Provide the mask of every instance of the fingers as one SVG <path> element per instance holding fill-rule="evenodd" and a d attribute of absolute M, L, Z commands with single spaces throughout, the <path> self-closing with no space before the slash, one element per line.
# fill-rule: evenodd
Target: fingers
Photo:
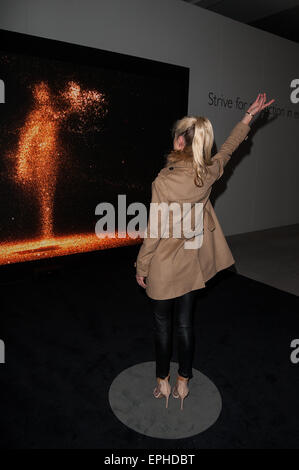
<path fill-rule="evenodd" d="M 259 93 L 254 103 L 250 106 L 248 110 L 251 112 L 253 112 L 255 114 L 259 112 L 262 108 L 265 97 L 264 95 L 266 95 L 263 93 Z"/>
<path fill-rule="evenodd" d="M 263 93 L 259 93 L 255 101 L 248 109 L 248 111 L 254 114 L 254 115 L 258 113 L 270 105 L 276 100 L 274 99 L 270 100 L 267 104 L 266 101 L 266 94 L 265 92 Z"/>
<path fill-rule="evenodd" d="M 259 106 L 259 107 L 260 112 L 263 108 L 266 97 L 265 98 L 265 94 L 264 92 L 261 96 L 261 98 Z"/>
<path fill-rule="evenodd" d="M 255 104 L 260 105 L 262 101 L 263 97 L 263 94 L 261 93 L 259 93 L 257 98 Z"/>
<path fill-rule="evenodd" d="M 144 277 L 142 276 L 136 276 L 137 283 L 141 286 L 141 287 L 146 288 L 146 284 L 144 282 Z"/>
<path fill-rule="evenodd" d="M 263 93 L 263 98 L 261 104 L 261 110 L 266 108 L 267 107 L 275 101 L 275 99 L 273 99 L 269 101 L 267 102 L 269 103 L 265 103 L 266 99 L 266 93 Z"/>
<path fill-rule="evenodd" d="M 269 100 L 267 104 L 266 101 L 266 93 L 260 93 L 256 101 L 258 107 L 258 111 L 262 111 L 260 110 L 264 109 L 270 105 L 275 101 L 275 99 Z"/>
<path fill-rule="evenodd" d="M 266 95 L 267 94 L 264 93 L 260 94 L 259 106 L 261 110 L 263 106 L 266 99 Z"/>
<path fill-rule="evenodd" d="M 260 105 L 265 97 L 265 93 L 259 93 L 257 98 L 256 101 L 257 104 Z"/>
<path fill-rule="evenodd" d="M 260 92 L 257 99 L 257 102 L 259 105 L 262 98 L 262 94 Z"/>
<path fill-rule="evenodd" d="M 263 108 L 267 107 L 268 106 L 274 102 L 276 100 L 274 99 L 273 99 L 267 103 L 264 104 Z"/>

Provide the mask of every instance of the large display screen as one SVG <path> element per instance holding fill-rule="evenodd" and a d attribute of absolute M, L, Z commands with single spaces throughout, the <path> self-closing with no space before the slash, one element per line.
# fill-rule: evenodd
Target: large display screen
<path fill-rule="evenodd" d="M 147 204 L 150 198 L 151 182 L 163 165 L 163 157 L 172 147 L 171 127 L 175 121 L 187 113 L 189 69 L 150 60 L 1 30 L 0 35 L 0 75 L 1 83 L 0 130 L 0 265 L 110 248 L 140 242 L 140 238 L 116 232 L 114 237 L 98 237 L 94 231 L 97 220 L 95 209 L 100 202 L 109 202 L 117 209 L 119 195 L 126 195 L 126 205 L 136 201 Z"/>

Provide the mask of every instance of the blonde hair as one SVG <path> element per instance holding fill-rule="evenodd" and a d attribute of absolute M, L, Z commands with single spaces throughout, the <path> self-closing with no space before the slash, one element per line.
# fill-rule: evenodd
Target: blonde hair
<path fill-rule="evenodd" d="M 200 187 L 204 184 L 204 179 L 208 172 L 208 166 L 212 165 L 211 156 L 211 152 L 214 141 L 214 134 L 212 125 L 208 118 L 201 116 L 186 116 L 175 122 L 172 129 L 172 135 L 176 140 L 181 134 L 184 138 L 186 143 L 186 147 L 192 147 L 193 159 L 193 165 L 195 173 L 194 183 Z"/>

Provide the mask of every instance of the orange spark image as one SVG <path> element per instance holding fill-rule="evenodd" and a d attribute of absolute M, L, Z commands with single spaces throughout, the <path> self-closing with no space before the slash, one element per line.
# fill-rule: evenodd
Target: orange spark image
<path fill-rule="evenodd" d="M 129 236 L 127 233 L 125 237 L 118 237 L 117 231 L 114 237 L 99 238 L 94 234 L 82 234 L 27 240 L 19 242 L 7 243 L 1 246 L 0 255 L 0 265 L 22 262 L 67 255 L 107 249 L 136 244 L 142 241 L 139 235 L 134 238 Z"/>
<path fill-rule="evenodd" d="M 18 151 L 16 155 L 16 181 L 22 183 L 25 189 L 34 191 L 39 202 L 40 206 L 40 216 L 42 237 L 49 237 L 53 235 L 53 200 L 56 182 L 58 159 L 59 155 L 57 142 L 58 124 L 58 118 L 51 104 L 50 93 L 48 88 L 43 82 L 34 88 L 35 105 L 33 109 L 29 114 L 23 127 L 20 132 Z"/>
<path fill-rule="evenodd" d="M 101 105 L 104 100 L 103 95 L 94 91 L 82 91 L 79 85 L 73 82 L 69 82 L 65 91 L 61 93 L 69 105 L 67 109 L 62 110 L 55 108 L 54 99 L 47 84 L 41 81 L 33 87 L 34 107 L 29 113 L 20 134 L 17 153 L 15 157 L 16 161 L 16 170 L 15 179 L 26 189 L 35 192 L 40 208 L 40 216 L 41 238 L 48 238 L 53 236 L 53 204 L 60 156 L 58 138 L 59 124 L 71 113 L 75 112 L 86 113 L 87 107 L 98 101 Z"/>
<path fill-rule="evenodd" d="M 18 139 L 17 150 L 13 157 L 15 163 L 14 180 L 25 191 L 30 193 L 30 197 L 35 197 L 39 207 L 39 221 L 40 233 L 36 238 L 6 243 L 1 245 L 0 260 L 0 265 L 91 251 L 131 244 L 135 244 L 138 238 L 132 238 L 127 234 L 122 238 L 118 238 L 117 231 L 114 237 L 99 238 L 94 234 L 86 233 L 75 235 L 63 235 L 55 236 L 54 229 L 54 200 L 57 177 L 59 171 L 60 159 L 63 154 L 59 140 L 59 130 L 62 123 L 71 113 L 78 113 L 83 122 L 84 115 L 91 110 L 96 117 L 101 118 L 105 116 L 107 109 L 104 95 L 94 90 L 82 90 L 79 84 L 72 81 L 68 82 L 64 90 L 60 92 L 58 97 L 53 96 L 48 84 L 42 81 L 33 85 L 33 106 L 26 116 L 24 124 L 20 129 Z M 84 125 L 78 132 L 84 131 Z"/>

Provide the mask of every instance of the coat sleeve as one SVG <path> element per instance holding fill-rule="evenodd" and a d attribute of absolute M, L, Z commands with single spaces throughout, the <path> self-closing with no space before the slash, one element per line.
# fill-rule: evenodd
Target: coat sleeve
<path fill-rule="evenodd" d="M 147 226 L 145 233 L 147 236 L 144 238 L 135 263 L 136 271 L 136 275 L 147 277 L 151 260 L 162 236 L 161 229 L 163 232 L 163 227 L 161 226 L 162 216 L 157 219 L 154 210 L 152 213 L 152 203 L 168 203 L 166 184 L 163 177 L 156 177 L 152 184 L 152 192 L 151 203 Z"/>
<path fill-rule="evenodd" d="M 230 159 L 233 152 L 237 149 L 241 142 L 247 139 L 247 135 L 251 129 L 249 125 L 244 123 L 240 120 L 235 126 L 228 137 L 225 141 L 220 148 L 219 152 L 212 158 L 213 161 L 217 161 L 219 166 L 219 170 L 218 179 L 222 176 L 224 169 L 225 165 L 227 164 Z"/>

